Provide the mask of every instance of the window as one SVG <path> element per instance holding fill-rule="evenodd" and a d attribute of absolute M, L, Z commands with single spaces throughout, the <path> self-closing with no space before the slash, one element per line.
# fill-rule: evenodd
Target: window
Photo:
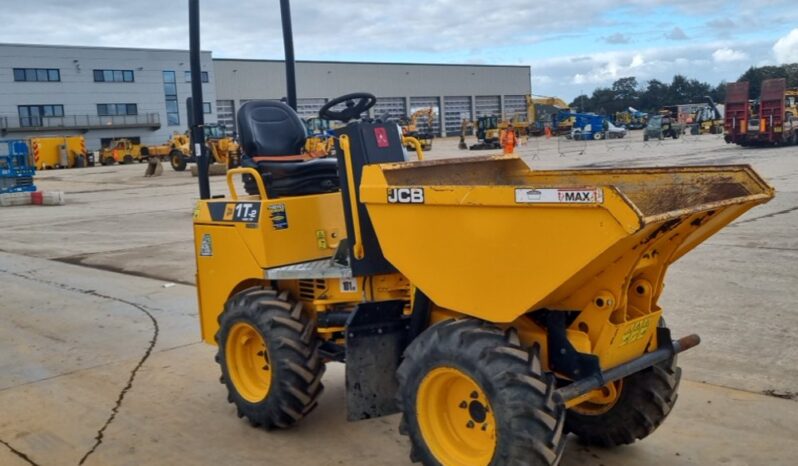
<path fill-rule="evenodd" d="M 137 104 L 131 104 L 133 103 L 126 104 L 97 104 L 97 112 L 99 116 L 108 116 L 131 115 L 137 115 Z"/>
<path fill-rule="evenodd" d="M 178 100 L 176 86 L 176 73 L 173 71 L 163 71 L 164 91 L 167 116 L 167 126 L 177 126 L 180 124 Z"/>
<path fill-rule="evenodd" d="M 101 70 L 95 69 L 93 72 L 95 82 L 134 82 L 134 72 L 131 70 Z"/>
<path fill-rule="evenodd" d="M 23 68 L 14 68 L 13 70 L 14 80 L 19 82 L 23 81 L 34 82 L 60 82 L 60 69 Z"/>
<path fill-rule="evenodd" d="M 64 112 L 63 105 L 23 105 L 18 107 L 18 111 L 21 127 L 30 127 L 43 126 L 43 118 L 62 117 L 64 116 Z"/>
<path fill-rule="evenodd" d="M 203 102 L 203 113 L 206 114 L 211 114 L 212 112 L 212 107 L 210 102 Z"/>
<path fill-rule="evenodd" d="M 209 81 L 209 75 L 207 71 L 201 71 L 201 79 L 203 83 L 208 83 Z M 185 82 L 191 82 L 191 71 L 185 71 Z"/>

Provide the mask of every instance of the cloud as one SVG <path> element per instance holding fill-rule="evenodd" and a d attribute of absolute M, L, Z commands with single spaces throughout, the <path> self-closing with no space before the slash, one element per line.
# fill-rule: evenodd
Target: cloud
<path fill-rule="evenodd" d="M 689 38 L 682 29 L 676 26 L 669 32 L 664 34 L 664 38 L 671 40 L 685 40 L 689 39 Z"/>
<path fill-rule="evenodd" d="M 772 49 L 776 59 L 777 63 L 781 64 L 798 62 L 798 27 L 785 36 L 777 40 Z"/>
<path fill-rule="evenodd" d="M 706 22 L 707 26 L 714 29 L 730 29 L 736 27 L 736 23 L 730 19 L 726 18 L 721 19 L 716 19 Z"/>
<path fill-rule="evenodd" d="M 712 53 L 712 57 L 715 62 L 723 63 L 724 62 L 731 62 L 747 60 L 749 58 L 747 54 L 741 51 L 736 50 L 729 48 L 721 48 L 716 50 Z"/>
<path fill-rule="evenodd" d="M 793 0 L 767 0 L 769 8 L 763 9 L 760 2 L 749 0 L 738 5 L 733 16 L 718 14 L 727 9 L 728 0 L 596 0 L 581 3 L 566 14 L 551 15 L 563 8 L 562 0 L 506 0 L 497 8 L 488 8 L 483 0 L 405 0 L 401 2 L 383 2 L 375 9 L 373 0 L 293 0 L 292 9 L 297 59 L 318 60 L 520 64 L 530 65 L 537 92 L 568 98 L 581 90 L 590 93 L 594 86 L 607 86 L 620 77 L 636 75 L 640 82 L 654 78 L 669 81 L 675 72 L 714 83 L 724 79 L 734 81 L 748 65 L 786 60 L 798 49 L 786 37 L 774 46 L 783 28 L 796 28 L 798 17 Z M 133 2 L 110 2 L 106 0 L 81 0 L 79 9 L 62 0 L 1 0 L 5 11 L 10 11 L 0 31 L 0 42 L 187 49 L 188 43 L 186 1 L 140 0 Z M 278 2 L 258 0 L 201 0 L 202 47 L 218 58 L 283 58 Z M 751 60 L 719 61 L 713 54 L 723 49 L 744 53 Z M 32 28 L 30 24 L 70 24 L 60 28 Z M 748 34 L 738 39 L 714 40 L 729 34 Z M 539 18 L 546 18 L 545 27 L 529 27 L 539 23 Z M 635 44 L 634 50 L 625 50 L 624 43 Z M 405 22 L 409 10 L 415 14 Z M 735 23 L 746 28 L 729 27 Z"/>
<path fill-rule="evenodd" d="M 630 42 L 630 39 L 621 33 L 617 32 L 609 36 L 602 37 L 603 41 L 609 44 L 626 44 Z"/>
<path fill-rule="evenodd" d="M 608 87 L 617 79 L 628 76 L 635 76 L 641 85 L 654 78 L 668 83 L 676 73 L 715 85 L 722 81 L 735 81 L 753 63 L 749 57 L 770 57 L 768 64 L 773 64 L 771 49 L 773 42 L 766 40 L 737 42 L 725 40 L 718 40 L 700 44 L 684 43 L 636 49 L 595 53 L 589 56 L 579 55 L 553 58 L 532 62 L 533 74 L 540 74 L 550 77 L 551 81 L 539 83 L 535 92 L 546 95 L 556 95 L 567 100 L 583 92 L 589 95 L 594 87 Z M 722 61 L 733 57 L 733 61 Z"/>

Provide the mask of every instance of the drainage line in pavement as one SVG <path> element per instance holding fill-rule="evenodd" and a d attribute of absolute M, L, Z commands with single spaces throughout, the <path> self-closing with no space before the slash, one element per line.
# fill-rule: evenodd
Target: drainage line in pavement
<path fill-rule="evenodd" d="M 35 466 L 40 466 L 24 453 L 16 449 L 4 440 L 0 439 L 0 443 L 7 447 L 11 452 L 29 464 Z"/>
<path fill-rule="evenodd" d="M 20 278 L 58 287 L 65 290 L 75 292 L 108 300 L 119 302 L 133 307 L 144 313 L 151 320 L 153 327 L 153 336 L 149 343 L 147 348 L 139 361 L 131 371 L 126 385 L 119 394 L 109 417 L 97 432 L 93 446 L 85 453 L 78 463 L 78 465 L 83 465 L 87 459 L 91 456 L 102 443 L 104 438 L 104 434 L 109 425 L 112 423 L 118 413 L 125 396 L 132 387 L 135 378 L 139 370 L 150 356 L 159 336 L 159 326 L 157 321 L 150 311 L 142 305 L 116 297 L 105 295 L 94 290 L 87 290 L 74 287 L 68 285 L 23 274 L 6 270 L 0 270 L 0 272 L 9 274 Z M 20 452 L 12 447 L 8 443 L 0 441 L 13 452 L 31 464 L 36 465 L 25 454 Z"/>

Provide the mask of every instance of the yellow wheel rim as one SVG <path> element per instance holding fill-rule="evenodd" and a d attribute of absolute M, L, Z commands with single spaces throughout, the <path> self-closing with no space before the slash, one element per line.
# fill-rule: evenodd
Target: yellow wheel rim
<path fill-rule="evenodd" d="M 448 466 L 479 466 L 489 464 L 493 456 L 496 445 L 496 427 L 493 411 L 484 392 L 472 378 L 458 369 L 447 367 L 439 367 L 429 372 L 422 381 L 418 389 L 416 405 L 418 423 L 424 440 L 430 451 L 441 464 Z"/>
<path fill-rule="evenodd" d="M 270 389 L 272 377 L 272 369 L 266 343 L 260 332 L 247 322 L 237 322 L 231 328 L 226 341 L 225 352 L 226 363 L 229 376 L 238 393 L 247 401 L 253 403 L 259 402 L 266 398 Z"/>

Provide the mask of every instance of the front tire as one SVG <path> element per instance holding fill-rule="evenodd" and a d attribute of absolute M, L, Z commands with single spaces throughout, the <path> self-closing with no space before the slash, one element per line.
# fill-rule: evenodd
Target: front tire
<path fill-rule="evenodd" d="M 173 150 L 170 154 L 170 163 L 172 167 L 175 171 L 181 172 L 185 170 L 187 165 L 186 159 L 182 152 L 177 150 Z"/>
<path fill-rule="evenodd" d="M 254 287 L 236 294 L 225 305 L 225 310 L 219 317 L 219 329 L 216 335 L 218 350 L 216 360 L 222 371 L 221 382 L 227 386 L 228 400 L 236 406 L 238 416 L 247 418 L 252 425 L 270 429 L 275 427 L 286 428 L 299 421 L 314 409 L 323 390 L 321 379 L 326 368 L 318 353 L 319 344 L 313 323 L 303 310 L 302 305 L 291 300 L 286 292 L 281 293 L 260 287 Z"/>
<path fill-rule="evenodd" d="M 569 409 L 566 419 L 566 430 L 577 435 L 584 444 L 603 447 L 613 447 L 629 444 L 646 437 L 655 431 L 663 422 L 671 411 L 677 399 L 681 373 L 675 356 L 671 359 L 625 378 L 618 384 L 620 392 L 612 406 L 608 409 L 592 406 L 587 402 Z"/>
<path fill-rule="evenodd" d="M 564 423 L 565 409 L 559 396 L 555 394 L 555 381 L 550 375 L 543 372 L 537 349 L 526 350 L 517 345 L 517 339 L 495 326 L 473 319 L 443 321 L 428 329 L 412 342 L 404 353 L 405 358 L 397 372 L 399 407 L 404 412 L 399 432 L 409 436 L 412 444 L 410 460 L 428 465 L 465 465 L 474 466 L 515 464 L 536 465 L 557 465 L 565 447 Z"/>

